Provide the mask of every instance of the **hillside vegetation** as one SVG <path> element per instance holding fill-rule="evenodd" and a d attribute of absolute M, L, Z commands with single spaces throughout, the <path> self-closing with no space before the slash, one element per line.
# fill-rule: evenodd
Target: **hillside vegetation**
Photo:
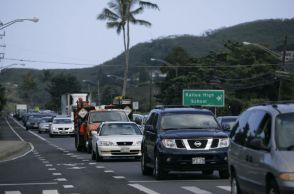
<path fill-rule="evenodd" d="M 279 19 L 263 20 L 245 23 L 230 27 L 205 32 L 202 36 L 183 35 L 166 37 L 135 45 L 131 48 L 130 55 L 130 78 L 136 78 L 141 77 L 140 82 L 135 82 L 136 86 L 147 87 L 150 80 L 146 74 L 149 74 L 150 66 L 159 67 L 163 64 L 149 60 L 152 58 L 165 59 L 174 47 L 181 47 L 187 52 L 189 56 L 194 58 L 207 56 L 212 51 L 219 53 L 225 51 L 224 44 L 229 40 L 235 42 L 249 42 L 261 44 L 270 49 L 275 50 L 282 47 L 286 34 L 288 39 L 287 44 L 293 47 L 294 43 L 294 19 L 287 19 L 283 20 Z M 103 90 L 113 84 L 116 88 L 112 95 L 119 94 L 122 82 L 107 78 L 108 73 L 123 77 L 123 69 L 124 59 L 122 54 L 100 65 L 91 68 L 77 69 L 59 69 L 45 70 L 50 72 L 51 76 L 61 74 L 70 74 L 76 77 L 81 82 L 86 79 L 96 83 L 99 78 L 103 98 Z M 25 75 L 30 72 L 36 80 L 40 80 L 44 74 L 44 70 L 25 69 L 8 69 L 1 73 L 0 79 L 0 83 L 8 87 L 14 84 L 20 85 Z M 142 100 L 148 100 L 148 94 L 138 94 L 135 86 L 128 89 L 130 97 L 134 94 L 141 95 L 136 97 Z M 40 82 L 36 95 L 46 94 L 46 83 Z M 17 92 L 10 97 L 18 101 Z M 84 83 L 82 87 L 84 91 L 87 91 L 87 87 Z M 148 68 L 143 68 L 139 66 L 148 66 Z M 91 86 L 94 90 L 95 86 Z M 42 104 L 42 100 L 38 103 Z"/>

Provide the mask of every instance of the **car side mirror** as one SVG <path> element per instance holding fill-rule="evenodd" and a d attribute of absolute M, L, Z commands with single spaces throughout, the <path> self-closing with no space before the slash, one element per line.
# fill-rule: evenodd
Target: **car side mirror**
<path fill-rule="evenodd" d="M 222 125 L 222 129 L 228 131 L 229 131 L 231 127 L 230 126 L 228 123 L 223 123 Z"/>
<path fill-rule="evenodd" d="M 263 139 L 257 138 L 253 138 L 253 139 L 249 141 L 249 146 L 254 149 L 258 150 L 262 150 L 269 151 L 271 150 L 266 146 L 264 144 L 262 140 Z"/>
<path fill-rule="evenodd" d="M 155 131 L 153 125 L 145 125 L 144 130 L 145 131 L 154 132 Z"/>

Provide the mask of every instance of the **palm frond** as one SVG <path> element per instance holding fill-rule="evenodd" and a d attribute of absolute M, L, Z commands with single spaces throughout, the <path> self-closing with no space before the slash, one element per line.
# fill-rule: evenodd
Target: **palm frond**
<path fill-rule="evenodd" d="M 105 8 L 102 13 L 97 16 L 97 19 L 102 20 L 106 20 L 115 21 L 119 19 L 119 16 L 115 13 L 110 10 L 111 9 Z"/>
<path fill-rule="evenodd" d="M 144 7 L 141 7 L 137 8 L 137 9 L 130 12 L 130 14 L 136 15 L 142 13 L 144 11 L 143 8 Z"/>
<path fill-rule="evenodd" d="M 158 5 L 150 2 L 144 1 L 139 1 L 139 5 L 144 8 L 148 8 L 155 9 L 159 10 L 159 9 Z"/>
<path fill-rule="evenodd" d="M 150 27 L 151 25 L 151 23 L 147 21 L 144 20 L 132 19 L 129 21 L 134 24 L 145 25 L 143 26 Z"/>

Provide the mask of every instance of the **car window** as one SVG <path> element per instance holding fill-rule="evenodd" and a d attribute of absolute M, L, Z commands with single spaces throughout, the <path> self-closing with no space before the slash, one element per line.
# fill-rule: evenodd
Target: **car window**
<path fill-rule="evenodd" d="M 232 141 L 238 144 L 243 145 L 245 144 L 246 135 L 249 130 L 248 119 L 252 111 L 246 111 L 242 113 L 237 122 L 234 126 L 230 135 L 230 136 L 232 139 Z"/>
<path fill-rule="evenodd" d="M 92 123 L 98 123 L 106 121 L 129 121 L 129 120 L 125 112 L 119 111 L 102 111 L 100 112 L 91 112 L 89 115 L 89 122 Z"/>
<path fill-rule="evenodd" d="M 112 124 L 104 124 L 103 127 L 102 127 L 99 135 L 101 136 L 118 135 L 142 135 L 141 130 L 136 126 L 138 125 L 132 124 L 128 124 L 114 123 L 116 124 L 110 123 Z"/>
<path fill-rule="evenodd" d="M 180 129 L 214 129 L 219 128 L 219 126 L 216 120 L 213 115 L 208 114 L 194 113 L 168 113 L 161 116 L 161 130 Z"/>
<path fill-rule="evenodd" d="M 294 113 L 291 113 L 287 114 L 282 114 L 277 116 L 275 120 L 275 136 L 277 147 L 278 149 L 285 150 L 292 150 L 293 152 L 294 140 Z"/>
<path fill-rule="evenodd" d="M 55 124 L 65 124 L 72 123 L 71 119 L 54 119 L 53 122 Z"/>

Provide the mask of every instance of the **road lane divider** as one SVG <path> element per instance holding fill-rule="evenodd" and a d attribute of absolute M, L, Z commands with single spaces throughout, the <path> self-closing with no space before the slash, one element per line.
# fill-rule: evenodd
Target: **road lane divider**
<path fill-rule="evenodd" d="M 161 194 L 157 192 L 150 189 L 139 184 L 128 184 L 128 185 L 141 191 L 148 194 Z"/>

